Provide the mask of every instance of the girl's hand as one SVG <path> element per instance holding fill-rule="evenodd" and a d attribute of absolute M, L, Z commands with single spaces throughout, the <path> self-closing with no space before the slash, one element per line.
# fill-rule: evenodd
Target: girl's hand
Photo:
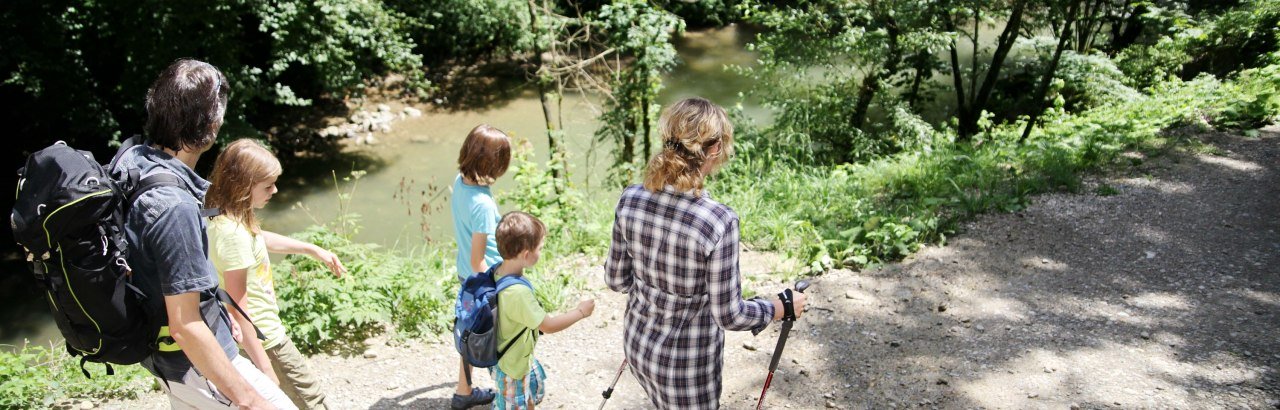
<path fill-rule="evenodd" d="M 336 277 L 340 277 L 347 271 L 339 259 L 334 253 L 319 247 L 315 247 L 312 252 L 312 256 L 323 263 L 334 273 Z"/>
<path fill-rule="evenodd" d="M 229 320 L 232 333 L 233 339 L 237 344 L 242 344 L 243 336 L 241 328 L 237 320 L 231 319 L 233 320 Z"/>

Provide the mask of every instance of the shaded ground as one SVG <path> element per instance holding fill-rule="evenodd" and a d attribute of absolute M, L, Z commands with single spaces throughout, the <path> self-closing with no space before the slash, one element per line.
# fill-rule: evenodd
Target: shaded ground
<path fill-rule="evenodd" d="M 1056 194 L 1037 197 L 1024 212 L 986 216 L 968 225 L 946 246 L 927 248 L 906 261 L 863 272 L 834 271 L 814 280 L 810 308 L 793 331 L 782 365 L 770 391 L 768 405 L 777 408 L 1043 408 L 1280 408 L 1280 249 L 1280 129 L 1273 128 L 1252 139 L 1220 134 L 1205 135 L 1218 155 L 1172 153 L 1088 182 L 1086 195 Z M 371 340 L 373 358 L 312 357 L 335 408 L 444 408 L 457 368 L 451 345 L 439 343 L 392 346 Z M 541 408 L 595 408 L 621 362 L 621 296 L 604 290 L 599 268 L 583 267 L 599 305 L 595 316 L 563 333 L 544 336 L 538 352 L 548 370 L 551 392 Z M 777 334 L 776 326 L 755 338 L 740 331 L 727 336 L 723 408 L 750 408 L 758 396 Z M 646 408 L 648 403 L 632 377 L 624 374 L 609 408 Z M 748 252 L 742 263 L 748 277 L 776 269 L 776 256 Z M 158 394 L 130 403 L 109 403 L 107 407 L 166 407 Z M 762 293 L 776 292 L 777 285 L 755 284 Z M 478 376 L 479 385 L 492 385 L 487 376 Z"/>

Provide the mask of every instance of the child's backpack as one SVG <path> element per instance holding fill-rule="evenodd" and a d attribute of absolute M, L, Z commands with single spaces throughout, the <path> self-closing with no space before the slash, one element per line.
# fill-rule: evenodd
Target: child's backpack
<path fill-rule="evenodd" d="M 472 366 L 484 368 L 495 366 L 502 355 L 520 338 L 514 338 L 499 350 L 497 346 L 497 325 L 498 293 L 511 286 L 521 284 L 532 289 L 531 283 L 523 277 L 510 275 L 504 276 L 495 282 L 492 268 L 487 272 L 478 272 L 463 282 L 455 307 L 456 320 L 454 328 L 455 344 L 458 351 L 465 361 Z"/>
<path fill-rule="evenodd" d="M 25 166 L 18 170 L 19 182 L 10 222 L 16 242 L 23 247 L 35 278 L 46 297 L 69 354 L 81 357 L 81 371 L 90 378 L 84 362 L 105 363 L 108 375 L 114 374 L 111 364 L 125 365 L 138 363 L 156 350 L 161 312 L 145 303 L 147 296 L 133 284 L 132 272 L 127 262 L 128 249 L 123 230 L 124 215 L 129 205 L 146 190 L 161 186 L 183 186 L 177 176 L 165 172 L 139 179 L 135 171 L 121 180 L 113 179 L 109 172 L 124 151 L 141 142 L 138 136 L 127 140 L 107 167 L 100 165 L 90 152 L 73 149 L 60 141 L 29 156 Z"/>

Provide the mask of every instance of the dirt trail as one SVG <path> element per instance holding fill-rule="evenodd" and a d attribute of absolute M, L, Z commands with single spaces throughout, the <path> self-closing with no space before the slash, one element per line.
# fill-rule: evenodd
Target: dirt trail
<path fill-rule="evenodd" d="M 969 224 L 944 247 L 929 247 L 903 262 L 861 272 L 838 270 L 814 279 L 810 309 L 796 326 L 767 401 L 772 408 L 1280 408 L 1280 171 L 1280 128 L 1271 128 L 1252 138 L 1209 133 L 1202 138 L 1217 147 L 1217 155 L 1170 153 L 1089 181 L 1083 194 L 1041 195 L 1022 213 L 987 215 Z M 433 342 L 394 346 L 371 339 L 370 357 L 313 356 L 334 408 L 445 408 L 456 376 L 455 354 L 448 343 Z M 544 336 L 539 347 L 551 390 L 542 408 L 595 408 L 620 363 L 623 296 L 605 290 L 599 267 L 584 267 L 590 293 L 598 299 L 597 315 L 562 333 Z M 755 338 L 744 332 L 728 333 L 722 405 L 731 409 L 754 407 L 777 335 L 777 325 Z M 624 375 L 608 408 L 649 408 L 633 378 Z M 748 277 L 777 268 L 778 256 L 746 251 L 742 265 Z M 136 401 L 106 403 L 112 408 L 168 407 L 163 397 L 154 393 Z M 779 285 L 754 284 L 763 293 L 775 292 Z M 477 384 L 492 386 L 487 374 Z"/>

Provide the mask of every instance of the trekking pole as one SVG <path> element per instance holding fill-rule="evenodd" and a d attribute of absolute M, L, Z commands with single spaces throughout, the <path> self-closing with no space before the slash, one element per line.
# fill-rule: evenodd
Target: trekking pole
<path fill-rule="evenodd" d="M 628 363 L 626 359 L 624 359 L 612 383 L 609 388 L 602 392 L 603 400 L 599 408 L 601 410 L 603 410 L 607 401 L 611 396 L 618 381 L 623 372 L 626 368 Z"/>
<path fill-rule="evenodd" d="M 787 318 L 784 313 L 784 320 L 782 324 L 781 332 L 769 366 L 769 372 L 756 407 L 757 410 L 761 409 L 765 397 L 774 375 L 774 373 L 777 368 L 790 331 L 794 323 L 795 317 Z M 795 284 L 795 291 L 803 293 L 810 285 L 808 281 L 802 280 Z M 789 305 L 791 301 L 784 301 L 784 305 Z"/>

